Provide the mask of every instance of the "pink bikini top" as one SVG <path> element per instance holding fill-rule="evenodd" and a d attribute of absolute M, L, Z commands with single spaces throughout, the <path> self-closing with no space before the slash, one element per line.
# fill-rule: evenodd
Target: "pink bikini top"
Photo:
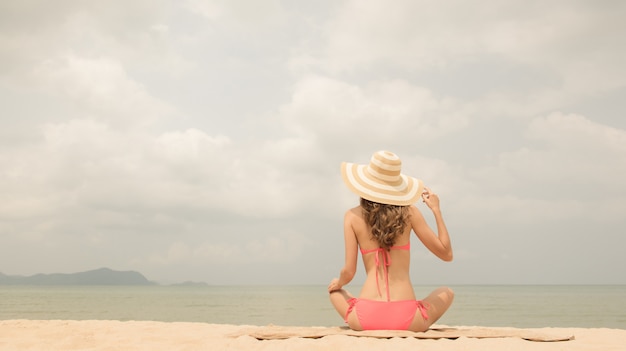
<path fill-rule="evenodd" d="M 383 267 L 386 283 L 387 301 L 390 301 L 389 287 L 388 280 L 388 267 L 391 263 L 391 258 L 388 250 L 381 248 L 373 249 L 369 250 L 365 250 L 361 248 L 360 250 L 362 255 L 376 252 L 375 263 L 378 269 L 381 262 L 380 257 L 382 256 Z M 410 250 L 410 242 L 405 245 L 401 246 L 394 246 L 390 247 L 390 250 Z M 382 296 L 380 289 L 378 278 L 378 274 L 376 274 L 376 282 L 379 296 Z"/>

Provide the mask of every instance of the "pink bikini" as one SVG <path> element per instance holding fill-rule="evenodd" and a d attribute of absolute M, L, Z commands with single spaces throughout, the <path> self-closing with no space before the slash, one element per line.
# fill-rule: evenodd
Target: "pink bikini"
<path fill-rule="evenodd" d="M 362 255 L 372 253 L 376 253 L 375 260 L 377 268 L 382 263 L 386 284 L 387 301 L 381 301 L 358 298 L 352 298 L 348 300 L 349 306 L 345 316 L 346 323 L 351 312 L 357 306 L 356 313 L 363 330 L 407 330 L 410 326 L 418 308 L 422 316 L 425 320 L 429 318 L 426 311 L 428 307 L 422 300 L 410 300 L 390 301 L 388 278 L 388 267 L 391 263 L 390 252 L 382 248 L 368 250 L 360 250 Z M 394 246 L 389 249 L 393 250 L 410 250 L 410 243 L 403 246 Z M 378 274 L 376 274 L 376 282 L 379 295 L 381 294 L 378 278 Z"/>

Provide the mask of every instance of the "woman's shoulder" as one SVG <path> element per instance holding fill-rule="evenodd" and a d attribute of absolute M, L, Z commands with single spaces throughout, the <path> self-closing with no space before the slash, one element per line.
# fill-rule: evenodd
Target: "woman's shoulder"
<path fill-rule="evenodd" d="M 412 214 L 416 214 L 421 215 L 421 211 L 418 209 L 416 205 L 410 205 L 409 208 L 409 213 Z"/>
<path fill-rule="evenodd" d="M 344 216 L 344 220 L 347 221 L 353 222 L 358 221 L 363 221 L 363 218 L 362 209 L 360 206 L 356 206 L 356 207 L 348 209 L 345 214 Z"/>
<path fill-rule="evenodd" d="M 410 207 L 409 216 L 408 220 L 413 226 L 418 225 L 425 223 L 425 221 L 424 217 L 419 209 L 415 205 L 411 205 Z"/>
<path fill-rule="evenodd" d="M 362 217 L 362 213 L 360 205 L 355 207 L 351 208 L 346 211 L 345 216 L 346 218 L 351 217 Z"/>

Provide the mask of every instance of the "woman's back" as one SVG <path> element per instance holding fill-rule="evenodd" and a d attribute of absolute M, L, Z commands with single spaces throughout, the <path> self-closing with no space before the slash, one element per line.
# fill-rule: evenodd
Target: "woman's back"
<path fill-rule="evenodd" d="M 349 210 L 350 215 L 347 219 L 354 230 L 360 249 L 367 276 L 359 297 L 373 300 L 388 301 L 387 291 L 389 291 L 389 301 L 416 299 L 409 275 L 410 257 L 410 246 L 411 226 L 408 222 L 404 231 L 396 237 L 392 247 L 388 250 L 380 248 L 379 244 L 372 236 L 370 226 L 366 223 L 361 205 Z M 389 289 L 386 288 L 389 283 Z"/>

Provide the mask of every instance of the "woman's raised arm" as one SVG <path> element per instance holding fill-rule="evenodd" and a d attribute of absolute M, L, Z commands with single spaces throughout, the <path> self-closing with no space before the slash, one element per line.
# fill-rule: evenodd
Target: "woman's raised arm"
<path fill-rule="evenodd" d="M 430 191 L 427 187 L 421 197 L 425 203 L 432 211 L 436 221 L 437 229 L 437 236 L 426 222 L 420 211 L 415 206 L 411 206 L 411 224 L 414 231 L 420 240 L 431 252 L 444 261 L 452 261 L 453 257 L 451 242 L 441 211 L 439 204 L 439 197 Z"/>

